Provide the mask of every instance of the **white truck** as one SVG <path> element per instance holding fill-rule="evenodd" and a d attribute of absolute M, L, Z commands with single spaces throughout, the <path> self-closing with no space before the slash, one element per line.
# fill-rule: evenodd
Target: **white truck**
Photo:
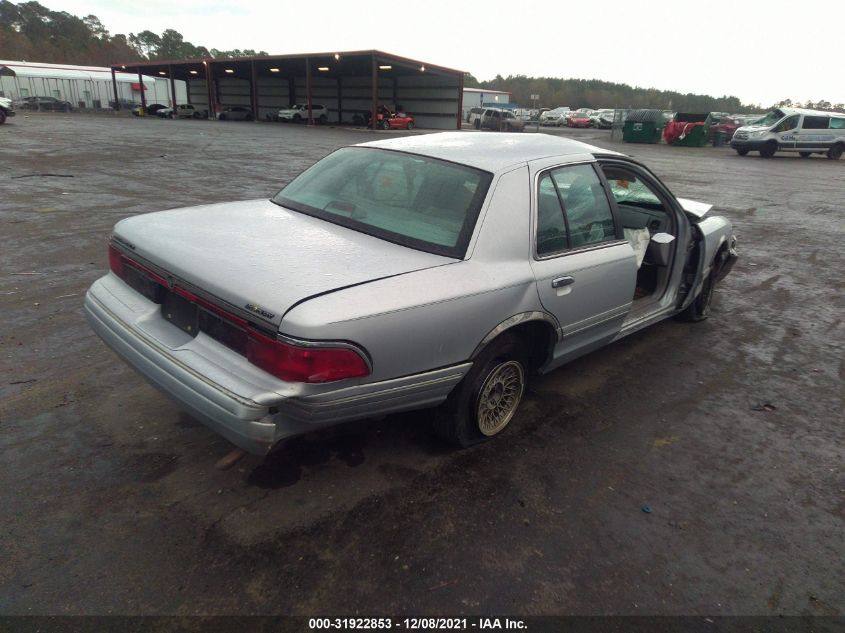
<path fill-rule="evenodd" d="M 7 118 L 10 117 L 15 116 L 15 111 L 13 107 L 11 99 L 3 97 L 0 97 L 0 125 L 4 124 Z"/>

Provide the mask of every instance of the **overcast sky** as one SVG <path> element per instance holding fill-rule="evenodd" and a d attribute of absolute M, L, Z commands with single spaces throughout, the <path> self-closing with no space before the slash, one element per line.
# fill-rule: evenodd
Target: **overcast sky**
<path fill-rule="evenodd" d="M 219 49 L 250 48 L 281 54 L 376 49 L 466 71 L 482 80 L 509 74 L 599 79 L 683 92 L 737 96 L 745 102 L 767 106 L 782 99 L 845 102 L 845 44 L 840 32 L 845 19 L 845 0 L 703 2 L 648 0 L 568 0 L 527 2 L 479 0 L 393 0 L 389 2 L 316 0 L 211 0 L 41 0 L 48 7 L 81 16 L 95 13 L 113 34 L 174 28 L 193 44 Z M 613 104 L 570 104 L 601 106 Z"/>

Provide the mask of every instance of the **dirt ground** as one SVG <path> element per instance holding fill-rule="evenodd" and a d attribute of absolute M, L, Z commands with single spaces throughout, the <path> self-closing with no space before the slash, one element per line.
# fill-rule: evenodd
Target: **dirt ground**
<path fill-rule="evenodd" d="M 306 165 L 337 147 L 397 133 L 260 123 L 186 121 L 47 114 L 15 117 L 0 129 L 0 324 L 0 614 L 711 614 L 845 615 L 845 434 L 843 430 L 845 213 L 845 160 L 739 157 L 728 148 L 679 148 L 614 143 L 607 131 L 556 131 L 634 155 L 652 167 L 677 195 L 715 203 L 734 223 L 742 259 L 717 291 L 712 318 L 700 324 L 665 321 L 536 380 L 506 437 L 467 451 L 453 451 L 430 436 L 426 411 L 355 423 L 292 441 L 267 461 L 249 455 L 225 473 L 212 467 L 230 445 L 184 414 L 113 355 L 88 328 L 81 313 L 84 291 L 107 268 L 106 243 L 112 224 L 127 216 L 178 206 L 270 196 Z"/>

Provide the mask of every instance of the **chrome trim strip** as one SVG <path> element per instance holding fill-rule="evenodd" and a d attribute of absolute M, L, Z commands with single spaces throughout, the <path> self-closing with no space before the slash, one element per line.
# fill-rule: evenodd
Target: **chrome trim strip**
<path fill-rule="evenodd" d="M 617 307 L 595 316 L 585 319 L 580 322 L 573 324 L 573 329 L 563 331 L 563 338 L 573 335 L 616 318 L 624 318 L 629 312 L 633 302 Z"/>
<path fill-rule="evenodd" d="M 603 242 L 588 246 L 557 252 L 549 255 L 541 256 L 535 256 L 535 261 L 543 261 L 560 258 L 568 256 L 617 246 L 627 244 L 627 240 L 622 240 L 614 239 L 613 241 Z"/>

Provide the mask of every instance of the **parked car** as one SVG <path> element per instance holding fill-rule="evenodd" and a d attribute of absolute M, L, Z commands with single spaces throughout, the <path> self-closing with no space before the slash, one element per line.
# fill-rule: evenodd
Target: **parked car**
<path fill-rule="evenodd" d="M 383 129 L 405 129 L 410 130 L 415 127 L 415 120 L 413 116 L 404 112 L 398 112 L 389 116 L 379 115 L 379 126 Z"/>
<path fill-rule="evenodd" d="M 0 97 L 0 125 L 4 124 L 8 117 L 13 117 L 16 113 L 11 99 L 3 97 Z"/>
<path fill-rule="evenodd" d="M 591 127 L 592 122 L 588 114 L 580 112 L 574 112 L 569 115 L 566 120 L 566 126 L 574 128 L 584 128 Z"/>
<path fill-rule="evenodd" d="M 192 104 L 178 104 L 175 112 L 176 118 L 195 118 L 193 119 L 207 118 L 207 113 L 198 109 Z"/>
<path fill-rule="evenodd" d="M 549 135 L 507 135 L 453 132 L 376 141 L 337 150 L 304 171 L 271 199 L 207 205 L 133 216 L 116 224 L 108 247 L 110 272 L 92 285 L 84 301 L 89 324 L 121 357 L 196 418 L 249 452 L 266 453 L 284 439 L 348 420 L 432 406 L 435 431 L 462 447 L 499 435 L 514 419 L 530 372 L 547 372 L 594 349 L 676 314 L 694 322 L 708 317 L 716 283 L 729 272 L 737 255 L 730 221 L 710 214 L 711 206 L 678 198 L 643 164 L 616 152 Z"/>
<path fill-rule="evenodd" d="M 501 109 L 493 108 L 489 108 L 484 110 L 480 120 L 480 128 L 485 129 L 502 132 L 521 132 L 524 130 L 525 122 L 515 116 L 512 111 Z"/>
<path fill-rule="evenodd" d="M 132 100 L 120 98 L 117 102 L 113 100 L 109 101 L 109 108 L 113 109 L 117 109 L 117 105 L 121 110 L 132 110 L 140 106 L 141 104 Z"/>
<path fill-rule="evenodd" d="M 279 110 L 277 116 L 277 120 L 284 122 L 294 122 L 298 123 L 304 121 L 308 122 L 308 108 L 307 104 L 294 104 L 288 108 Z M 323 105 L 312 104 L 311 110 L 313 119 L 320 123 L 326 123 L 328 120 L 328 109 Z"/>
<path fill-rule="evenodd" d="M 156 116 L 164 118 L 169 118 L 173 119 L 178 118 L 193 118 L 197 119 L 202 118 L 207 118 L 207 111 L 203 111 L 197 110 L 195 106 L 191 104 L 178 104 L 176 108 L 164 107 L 155 111 Z"/>
<path fill-rule="evenodd" d="M 743 116 L 739 115 L 728 115 L 720 118 L 710 129 L 710 140 L 712 141 L 717 133 L 723 133 L 727 142 L 731 139 L 736 131 L 741 127 L 753 124 L 753 122 L 760 119 L 760 115 Z"/>
<path fill-rule="evenodd" d="M 249 108 L 241 106 L 229 106 L 224 108 L 218 113 L 217 120 L 241 120 L 252 121 L 253 117 L 252 110 Z"/>
<path fill-rule="evenodd" d="M 57 98 L 45 96 L 22 97 L 17 103 L 17 107 L 21 110 L 42 111 L 52 111 L 71 112 L 73 108 L 70 102 L 57 99 Z"/>
<path fill-rule="evenodd" d="M 378 105 L 377 111 L 376 126 L 381 129 L 389 129 L 390 125 L 385 121 L 395 116 L 394 112 L 384 105 Z M 368 110 L 367 115 L 367 127 L 373 127 L 372 113 Z"/>
<path fill-rule="evenodd" d="M 540 113 L 540 125 L 549 126 L 559 126 L 565 123 L 565 117 L 571 110 L 567 107 L 562 107 Z"/>
<path fill-rule="evenodd" d="M 151 116 L 156 115 L 158 111 L 166 108 L 166 106 L 159 104 L 150 104 L 145 108 L 141 105 L 136 106 L 131 112 L 133 116 L 141 117 L 147 115 Z"/>
<path fill-rule="evenodd" d="M 593 112 L 590 116 L 591 125 L 596 128 L 601 129 L 610 129 L 613 124 L 615 111 L 611 109 L 601 109 Z"/>
<path fill-rule="evenodd" d="M 476 107 L 470 109 L 467 113 L 466 122 L 472 125 L 476 129 L 480 129 L 480 118 L 484 111 L 484 108 Z"/>
<path fill-rule="evenodd" d="M 778 151 L 798 152 L 801 157 L 808 158 L 814 153 L 824 153 L 829 159 L 838 160 L 845 151 L 845 114 L 833 112 L 793 108 L 779 108 L 770 112 L 752 124 L 738 128 L 731 139 L 731 147 L 735 149 L 739 155 L 744 156 L 751 151 L 758 151 L 761 157 L 770 158 Z"/>

